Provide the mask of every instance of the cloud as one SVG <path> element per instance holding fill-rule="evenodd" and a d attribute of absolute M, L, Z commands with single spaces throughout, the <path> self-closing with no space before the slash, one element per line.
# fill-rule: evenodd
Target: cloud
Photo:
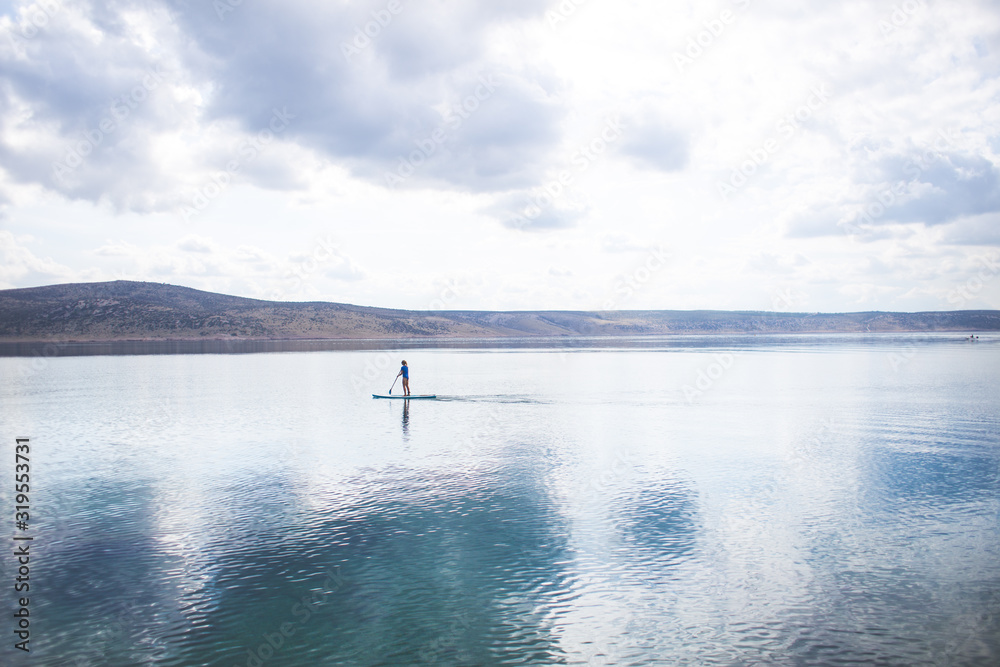
<path fill-rule="evenodd" d="M 234 259 L 241 262 L 250 262 L 267 263 L 273 261 L 273 258 L 265 251 L 254 246 L 246 245 L 240 245 L 235 248 Z"/>
<path fill-rule="evenodd" d="M 288 256 L 285 262 L 285 272 L 287 276 L 294 276 L 303 281 L 309 276 L 318 273 L 330 279 L 342 281 L 355 281 L 364 279 L 366 275 L 365 271 L 349 256 L 340 249 L 329 236 L 325 239 L 319 239 L 309 253 L 296 253 Z"/>
<path fill-rule="evenodd" d="M 564 229 L 575 226 L 578 220 L 584 215 L 583 211 L 572 209 L 551 208 L 542 210 L 532 217 L 526 217 L 513 210 L 508 217 L 503 218 L 503 226 L 521 231 L 538 231 Z"/>
<path fill-rule="evenodd" d="M 906 231 L 898 229 L 900 225 L 946 226 L 964 218 L 1000 212 L 1000 169 L 985 157 L 957 152 L 940 153 L 934 150 L 913 150 L 880 155 L 882 149 L 865 146 L 861 149 L 865 157 L 853 155 L 854 170 L 850 195 L 839 200 L 812 205 L 791 219 L 788 229 L 789 238 L 805 238 L 847 234 L 869 240 L 897 237 Z M 894 227 L 890 232 L 879 229 Z M 875 159 L 866 159 L 875 152 Z"/>
<path fill-rule="evenodd" d="M 105 244 L 94 250 L 94 254 L 104 257 L 131 257 L 140 252 L 139 248 L 126 242 L 119 242 L 107 241 Z"/>
<path fill-rule="evenodd" d="M 638 166 L 665 172 L 671 172 L 681 170 L 687 165 L 689 157 L 688 137 L 682 132 L 674 128 L 667 121 L 648 115 L 642 118 L 624 121 L 623 125 L 627 128 L 619 149 L 621 153 L 629 157 Z"/>
<path fill-rule="evenodd" d="M 837 234 L 842 235 L 846 233 L 838 224 L 844 217 L 840 206 L 825 203 L 816 205 L 810 205 L 803 211 L 793 214 L 789 221 L 786 234 L 788 238 L 810 238 L 826 236 Z"/>
<path fill-rule="evenodd" d="M 762 252 L 748 258 L 746 267 L 754 271 L 772 275 L 786 275 L 795 273 L 802 267 L 810 264 L 809 259 L 798 253 L 792 256 L 783 256 L 768 252 Z"/>
<path fill-rule="evenodd" d="M 192 284 L 211 291 L 225 291 L 233 285 L 252 286 L 253 297 L 292 299 L 305 297 L 329 286 L 330 282 L 354 282 L 365 279 L 368 275 L 356 261 L 328 238 L 319 238 L 308 251 L 286 254 L 280 259 L 257 247 L 246 245 L 226 247 L 213 238 L 189 235 L 167 245 L 149 245 L 140 247 L 125 241 L 109 241 L 94 251 L 97 256 L 110 259 L 114 263 L 101 270 L 95 270 L 96 279 L 109 279 L 109 270 L 113 276 L 136 280 L 167 280 L 180 284 Z"/>
<path fill-rule="evenodd" d="M 950 226 L 944 235 L 942 241 L 949 244 L 975 246 L 1000 246 L 1000 215 L 993 213 L 960 219 Z"/>
<path fill-rule="evenodd" d="M 586 213 L 586 208 L 564 193 L 566 189 L 550 190 L 542 187 L 507 193 L 498 197 L 492 205 L 484 208 L 481 212 L 494 218 L 507 228 L 522 231 L 547 231 L 573 227 Z"/>
<path fill-rule="evenodd" d="M 388 65 L 389 74 L 396 80 L 422 79 L 429 73 L 446 73 L 453 70 L 458 63 L 481 61 L 486 57 L 485 51 L 489 38 L 489 32 L 504 24 L 540 18 L 550 3 L 536 0 L 510 0 L 503 2 L 472 1 L 459 4 L 419 4 L 399 1 L 400 11 L 388 22 L 386 15 L 387 1 L 375 0 L 370 2 L 353 3 L 344 10 L 349 14 L 344 17 L 346 24 L 352 26 L 350 36 L 355 37 L 360 29 L 375 32 L 370 24 L 373 19 L 386 24 L 373 39 L 371 50 Z"/>
<path fill-rule="evenodd" d="M 214 252 L 212 241 L 207 238 L 191 235 L 180 240 L 177 245 L 178 249 L 188 252 L 210 254 Z"/>
<path fill-rule="evenodd" d="M 188 205 L 192 189 L 200 191 L 226 164 L 255 149 L 246 142 L 266 132 L 277 109 L 291 117 L 275 143 L 291 143 L 372 182 L 385 186 L 385 176 L 422 149 L 413 177 L 403 179 L 403 187 L 433 186 L 477 192 L 497 192 L 538 184 L 543 161 L 561 139 L 559 121 L 566 109 L 551 92 L 554 79 L 541 68 L 519 69 L 487 52 L 487 35 L 507 24 L 540 19 L 549 3 L 528 1 L 425 6 L 406 3 L 385 23 L 386 2 L 320 4 L 299 0 L 279 5 L 207 3 L 162 0 L 139 4 L 120 2 L 80 4 L 57 11 L 37 35 L 0 48 L 4 87 L 0 87 L 0 160 L 11 178 L 23 183 L 35 183 L 73 199 L 108 202 L 120 210 L 168 210 Z M 269 189 L 305 188 L 304 165 L 271 146 L 266 159 L 243 162 L 238 177 Z M 375 18 L 378 31 L 353 58 L 343 52 Z"/>
<path fill-rule="evenodd" d="M 560 135 L 558 121 L 563 112 L 540 86 L 509 72 L 488 72 L 460 80 L 444 102 L 436 106 L 437 119 L 414 128 L 409 136 L 399 136 L 386 145 L 387 154 L 351 160 L 355 173 L 392 187 L 437 185 L 475 192 L 495 192 L 538 184 L 543 174 L 544 161 L 556 146 Z"/>
<path fill-rule="evenodd" d="M 27 32 L 30 23 L 3 20 L 13 39 L 0 47 L 0 67 L 4 72 L 0 89 L 0 161 L 9 178 L 21 183 L 36 183 L 71 198 L 108 201 L 116 207 L 144 211 L 160 206 L 162 194 L 175 180 L 157 153 L 157 139 L 164 127 L 170 127 L 187 111 L 185 101 L 172 95 L 163 57 L 146 50 L 139 37 L 141 21 L 122 18 L 136 12 L 110 17 L 107 8 L 85 4 L 52 4 L 45 25 Z M 167 40 L 174 38 L 168 25 L 161 27 Z M 149 11 L 157 14 L 155 5 Z"/>
<path fill-rule="evenodd" d="M 919 155 L 910 155 L 904 164 L 899 158 L 886 167 L 886 183 L 907 183 L 909 197 L 901 197 L 898 204 L 888 206 L 884 218 L 901 222 L 921 222 L 928 225 L 937 225 L 951 222 L 960 217 L 985 213 L 1000 212 L 1000 170 L 991 162 L 983 157 L 949 153 L 924 163 Z"/>
<path fill-rule="evenodd" d="M 0 229 L 0 288 L 6 289 L 17 286 L 42 285 L 69 281 L 73 276 L 73 270 L 49 258 L 40 258 L 30 249 L 19 242 L 11 232 Z"/>
<path fill-rule="evenodd" d="M 323 272 L 323 275 L 330 279 L 350 282 L 363 280 L 367 277 L 366 273 L 358 267 L 348 258 L 339 258 L 333 262 L 333 266 Z"/>
<path fill-rule="evenodd" d="M 882 285 L 874 283 L 859 283 L 851 283 L 841 286 L 837 291 L 848 299 L 850 303 L 861 305 L 877 303 L 883 298 L 888 295 L 897 294 L 901 292 L 900 288 L 893 286 Z"/>
<path fill-rule="evenodd" d="M 647 252 L 650 248 L 651 244 L 645 243 L 630 235 L 626 234 L 608 234 L 601 238 L 601 248 L 605 253 Z"/>
<path fill-rule="evenodd" d="M 417 152 L 414 184 L 429 178 L 460 188 L 497 191 L 531 178 L 524 175 L 558 138 L 557 118 L 560 112 L 534 74 L 518 72 L 486 56 L 482 45 L 485 33 L 495 28 L 497 21 L 514 21 L 541 15 L 545 3 L 523 2 L 496 4 L 485 2 L 432 6 L 401 4 L 402 10 L 383 26 L 375 18 L 385 12 L 385 3 L 375 2 L 325 6 L 306 2 L 241 7 L 227 16 L 222 27 L 209 6 L 175 7 L 175 14 L 201 55 L 190 60 L 195 78 L 218 83 L 206 104 L 207 117 L 237 119 L 245 131 L 260 127 L 274 108 L 289 108 L 295 117 L 285 136 L 351 167 L 355 173 L 376 182 L 384 183 L 384 174 Z M 366 42 L 357 38 L 374 20 L 377 28 Z M 344 56 L 345 45 L 360 51 L 360 55 Z"/>

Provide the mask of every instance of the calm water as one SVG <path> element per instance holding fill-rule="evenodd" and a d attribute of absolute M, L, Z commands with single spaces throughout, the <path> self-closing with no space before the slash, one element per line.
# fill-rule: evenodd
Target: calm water
<path fill-rule="evenodd" d="M 1000 337 L 983 335 L 978 344 L 947 336 L 658 339 L 597 347 L 347 349 L 281 353 L 0 358 L 0 454 L 11 482 L 15 436 L 31 437 L 31 659 L 12 649 L 12 618 L 2 621 L 0 663 L 39 665 L 703 665 L 806 664 L 1000 665 Z M 437 392 L 438 401 L 374 401 L 369 395 L 388 390 L 401 358 L 410 363 L 414 393 Z M 13 609 L 14 561 L 0 558 L 4 608 Z M 0 487 L 3 513 L 13 514 L 12 483 Z"/>

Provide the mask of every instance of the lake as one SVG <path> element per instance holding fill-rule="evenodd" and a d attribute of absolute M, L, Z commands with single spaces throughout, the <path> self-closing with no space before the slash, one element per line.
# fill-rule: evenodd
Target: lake
<path fill-rule="evenodd" d="M 802 336 L 706 336 L 574 340 L 318 343 L 195 349 L 62 347 L 48 356 L 0 358 L 0 449 L 5 464 L 0 501 L 11 519 L 5 552 L 14 552 L 14 536 L 30 536 L 30 655 L 14 649 L 16 618 L 5 614 L 1 663 L 21 665 L 572 665 L 1000 665 L 1000 335 L 984 334 L 973 344 L 959 334 Z M 30 528 L 18 531 L 13 523 L 15 437 L 30 438 Z M 438 401 L 372 400 L 389 389 L 403 358 L 410 365 L 412 392 L 438 394 Z M 0 559 L 5 608 L 17 610 L 15 558 Z"/>

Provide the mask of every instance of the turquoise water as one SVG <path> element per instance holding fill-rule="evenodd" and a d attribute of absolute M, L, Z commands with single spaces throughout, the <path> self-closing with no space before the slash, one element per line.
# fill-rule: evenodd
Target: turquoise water
<path fill-rule="evenodd" d="M 1 622 L 3 664 L 48 665 L 691 665 L 818 664 L 997 665 L 1000 652 L 1000 338 L 983 336 L 978 344 L 943 336 L 687 337 L 565 347 L 565 342 L 295 352 L 0 358 L 0 455 L 12 480 L 15 436 L 31 438 L 31 656 L 12 650 L 13 621 Z M 402 357 L 410 363 L 413 393 L 437 393 L 438 401 L 374 401 L 369 396 L 388 390 Z M 14 559 L 0 558 L 4 605 L 13 611 Z M 13 483 L 0 486 L 0 506 L 13 515 Z"/>

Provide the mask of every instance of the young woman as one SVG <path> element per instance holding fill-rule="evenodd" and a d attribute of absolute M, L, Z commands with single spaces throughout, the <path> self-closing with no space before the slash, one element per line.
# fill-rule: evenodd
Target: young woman
<path fill-rule="evenodd" d="M 406 396 L 410 395 L 410 390 L 408 382 L 409 378 L 407 362 L 404 359 L 401 363 L 401 368 L 399 372 L 396 377 L 402 375 L 403 379 L 402 384 L 404 392 Z"/>

